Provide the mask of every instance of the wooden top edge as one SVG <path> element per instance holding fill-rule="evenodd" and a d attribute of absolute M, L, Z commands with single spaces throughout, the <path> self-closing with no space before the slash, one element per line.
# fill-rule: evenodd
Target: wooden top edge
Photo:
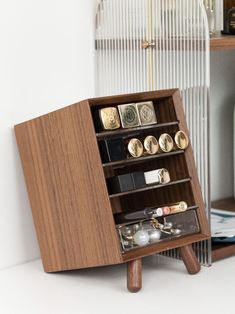
<path fill-rule="evenodd" d="M 87 100 L 91 106 L 97 105 L 101 103 L 106 104 L 104 103 L 109 103 L 111 104 L 116 102 L 120 102 L 120 103 L 124 101 L 135 101 L 138 97 L 138 101 L 145 100 L 152 98 L 158 99 L 172 96 L 174 93 L 179 91 L 179 88 L 176 88 L 172 89 L 167 89 L 151 91 L 124 94 L 120 94 L 109 96 L 99 97 L 87 99 Z"/>

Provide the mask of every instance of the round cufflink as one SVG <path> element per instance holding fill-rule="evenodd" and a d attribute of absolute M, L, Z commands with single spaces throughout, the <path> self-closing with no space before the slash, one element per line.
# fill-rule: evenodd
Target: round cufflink
<path fill-rule="evenodd" d="M 151 136 L 147 136 L 144 140 L 144 147 L 147 153 L 151 155 L 153 155 L 157 153 L 159 148 L 158 142 L 156 138 L 154 136 L 150 135 Z"/>
<path fill-rule="evenodd" d="M 174 142 L 172 138 L 169 134 L 165 133 L 164 133 L 159 137 L 159 141 L 158 141 L 160 148 L 163 152 L 170 152 L 172 151 L 174 146 Z"/>
<path fill-rule="evenodd" d="M 135 158 L 141 157 L 143 154 L 144 149 L 142 144 L 141 141 L 135 138 L 131 139 L 128 143 L 128 144 L 127 148 L 130 155 Z"/>
<path fill-rule="evenodd" d="M 187 148 L 189 144 L 189 140 L 188 137 L 185 132 L 181 131 L 178 131 L 175 135 L 174 140 L 175 138 L 175 143 L 178 148 L 183 150 Z"/>

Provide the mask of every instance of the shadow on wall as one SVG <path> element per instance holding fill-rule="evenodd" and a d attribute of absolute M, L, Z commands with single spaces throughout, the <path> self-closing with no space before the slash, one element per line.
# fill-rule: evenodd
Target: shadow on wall
<path fill-rule="evenodd" d="M 35 259 L 39 257 L 39 248 L 37 242 L 35 230 L 33 222 L 32 214 L 27 193 L 23 172 L 14 132 L 14 129 L 11 130 L 12 146 L 12 151 L 14 171 L 13 172 L 15 186 L 13 190 L 15 194 L 11 195 L 15 198 L 14 203 L 15 201 L 17 211 L 13 213 L 16 213 L 16 217 L 13 217 L 13 221 L 15 233 L 13 236 L 16 238 L 16 234 L 18 235 L 16 244 L 13 239 L 12 247 L 9 244 L 9 250 L 15 251 L 9 256 L 12 256 L 12 260 L 7 264 L 16 264 L 26 262 Z"/>

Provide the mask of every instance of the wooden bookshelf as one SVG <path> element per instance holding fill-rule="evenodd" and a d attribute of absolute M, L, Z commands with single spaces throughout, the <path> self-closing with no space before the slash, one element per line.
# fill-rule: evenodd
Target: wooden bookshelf
<path fill-rule="evenodd" d="M 214 262 L 231 256 L 235 255 L 235 242 L 234 244 L 228 243 L 222 243 L 216 244 L 212 242 L 212 262 Z M 212 208 L 213 208 L 230 211 L 234 212 L 235 210 L 235 200 L 232 198 L 226 198 L 228 199 L 224 199 L 212 202 Z"/>

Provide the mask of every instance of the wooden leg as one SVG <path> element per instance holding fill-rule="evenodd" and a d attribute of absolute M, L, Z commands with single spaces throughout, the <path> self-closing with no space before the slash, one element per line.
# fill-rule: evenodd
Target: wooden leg
<path fill-rule="evenodd" d="M 180 254 L 184 263 L 189 274 L 195 274 L 199 272 L 201 268 L 200 263 L 199 263 L 195 254 L 192 248 L 192 245 L 187 245 L 180 248 L 179 247 Z"/>
<path fill-rule="evenodd" d="M 134 260 L 127 263 L 127 287 L 130 292 L 137 292 L 141 289 L 142 285 L 142 259 L 136 259 L 138 260 Z"/>

